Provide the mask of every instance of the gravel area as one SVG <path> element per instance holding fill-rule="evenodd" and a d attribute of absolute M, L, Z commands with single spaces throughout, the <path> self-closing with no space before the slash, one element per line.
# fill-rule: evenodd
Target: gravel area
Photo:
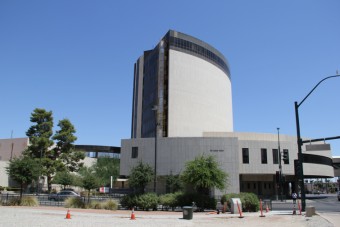
<path fill-rule="evenodd" d="M 87 210 L 81 209 L 70 209 L 71 219 L 66 219 L 67 208 L 45 207 L 14 207 L 0 206 L 0 226 L 12 227 L 22 227 L 20 226 L 31 227 L 43 226 L 52 227 L 63 226 L 74 227 L 79 226 L 90 227 L 94 226 L 98 227 L 107 226 L 145 226 L 149 227 L 172 226 L 228 226 L 240 227 L 245 226 L 250 227 L 254 226 L 269 227 L 281 226 L 290 227 L 306 226 L 313 227 L 329 227 L 334 225 L 321 216 L 317 215 L 310 217 L 306 217 L 303 215 L 293 215 L 288 212 L 272 212 L 264 213 L 265 217 L 260 217 L 260 213 L 243 213 L 243 218 L 240 218 L 239 215 L 227 213 L 223 214 L 216 214 L 207 212 L 193 213 L 193 219 L 189 220 L 183 219 L 183 212 L 171 212 L 159 211 L 155 212 L 135 211 L 136 220 L 130 220 L 131 215 L 131 211 L 124 211 L 120 210 L 116 211 L 96 210 L 91 209 Z"/>

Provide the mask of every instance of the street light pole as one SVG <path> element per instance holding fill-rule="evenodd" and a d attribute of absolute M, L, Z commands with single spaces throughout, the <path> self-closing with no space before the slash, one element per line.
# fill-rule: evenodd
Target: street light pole
<path fill-rule="evenodd" d="M 156 104 L 152 109 L 155 113 L 155 146 L 154 150 L 155 148 L 154 159 L 154 193 L 157 193 L 157 140 L 158 122 L 157 115 L 158 107 Z"/>
<path fill-rule="evenodd" d="M 301 193 L 301 201 L 302 211 L 305 211 L 306 202 L 305 199 L 304 179 L 303 168 L 303 162 L 302 145 L 302 141 L 300 133 L 300 129 L 299 118 L 298 108 L 299 106 L 297 102 L 295 102 L 295 110 L 296 122 L 297 136 L 298 154 L 298 167 L 299 171 L 298 172 L 298 176 Z"/>
<path fill-rule="evenodd" d="M 303 160 L 302 147 L 303 143 L 301 137 L 300 131 L 299 114 L 298 109 L 302 104 L 311 94 L 322 82 L 328 79 L 336 77 L 340 77 L 340 76 L 337 72 L 337 75 L 330 76 L 323 79 L 314 86 L 314 87 L 306 96 L 300 103 L 296 102 L 294 103 L 295 105 L 296 128 L 297 132 L 297 136 L 298 154 L 298 167 L 299 171 L 298 174 L 299 182 L 301 193 L 301 199 L 302 211 L 305 211 L 306 203 L 305 192 L 304 183 L 303 164 Z"/>
<path fill-rule="evenodd" d="M 279 181 L 280 193 L 281 201 L 283 201 L 283 192 L 282 177 L 282 165 L 281 161 L 282 162 L 280 147 L 280 138 L 279 134 L 280 136 L 279 132 L 280 128 L 277 128 L 278 134 L 278 146 L 279 162 L 279 179 L 280 183 Z"/>

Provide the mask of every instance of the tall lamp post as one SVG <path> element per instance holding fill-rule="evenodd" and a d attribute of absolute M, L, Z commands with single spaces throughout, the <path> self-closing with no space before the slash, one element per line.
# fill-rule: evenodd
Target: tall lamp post
<path fill-rule="evenodd" d="M 156 105 L 154 105 L 152 109 L 155 113 L 155 145 L 154 162 L 154 192 L 157 193 L 157 142 L 158 126 L 158 121 L 157 116 L 158 106 Z"/>
<path fill-rule="evenodd" d="M 281 163 L 282 161 L 280 147 L 280 136 L 279 132 L 280 128 L 277 128 L 278 134 L 278 147 L 279 163 L 279 181 L 280 193 L 281 201 L 283 201 L 283 190 L 282 179 L 283 181 L 282 176 L 282 163 Z"/>
<path fill-rule="evenodd" d="M 295 103 L 295 109 L 296 123 L 297 135 L 298 155 L 298 176 L 301 193 L 301 199 L 302 211 L 305 211 L 306 203 L 305 191 L 304 184 L 303 164 L 303 159 L 302 148 L 303 142 L 301 138 L 300 129 L 299 118 L 299 114 L 298 109 L 303 103 L 319 85 L 324 81 L 328 79 L 336 77 L 340 77 L 340 76 L 337 72 L 337 75 L 329 76 L 323 79 L 314 86 L 314 87 L 306 96 L 300 103 L 296 102 Z"/>

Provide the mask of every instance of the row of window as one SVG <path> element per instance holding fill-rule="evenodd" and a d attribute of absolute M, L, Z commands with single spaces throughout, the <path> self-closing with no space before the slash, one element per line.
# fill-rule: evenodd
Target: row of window
<path fill-rule="evenodd" d="M 249 148 L 242 148 L 242 160 L 244 164 L 249 164 Z M 268 160 L 267 149 L 265 148 L 261 148 L 261 163 L 264 164 L 268 164 Z M 272 149 L 273 164 L 279 164 L 280 158 L 278 149 Z M 283 153 L 285 157 L 283 160 L 284 164 L 289 164 L 289 153 L 288 149 L 283 149 Z"/>
<path fill-rule="evenodd" d="M 242 160 L 244 164 L 249 164 L 249 148 L 242 148 Z M 261 148 L 261 163 L 264 164 L 268 164 L 267 149 L 263 148 Z M 279 154 L 278 149 L 272 149 L 273 163 L 274 164 L 279 164 L 280 157 Z M 283 149 L 283 153 L 285 154 L 286 158 L 283 159 L 284 164 L 289 164 L 289 153 L 288 149 Z M 134 158 L 138 158 L 138 147 L 132 147 L 132 149 L 131 158 L 136 159 Z M 212 152 L 223 152 L 223 150 L 209 150 Z"/>
<path fill-rule="evenodd" d="M 263 183 L 261 188 L 261 185 L 257 185 L 259 184 L 255 182 L 251 183 L 247 182 L 249 183 L 241 183 L 241 190 L 251 189 L 255 189 L 260 188 L 267 190 L 265 189 L 272 189 L 272 184 L 268 182 L 269 183 Z"/>
<path fill-rule="evenodd" d="M 174 37 L 170 37 L 170 46 L 174 46 L 197 54 L 216 63 L 219 66 L 229 75 L 230 75 L 229 69 L 227 63 L 213 52 L 199 45 L 194 43 L 180 38 Z"/>

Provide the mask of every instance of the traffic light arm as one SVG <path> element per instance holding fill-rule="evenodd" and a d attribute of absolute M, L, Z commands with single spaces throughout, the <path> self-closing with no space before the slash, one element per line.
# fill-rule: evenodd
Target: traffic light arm
<path fill-rule="evenodd" d="M 300 169 L 299 178 L 299 182 L 301 193 L 301 199 L 302 211 L 305 211 L 306 202 L 305 199 L 304 179 L 303 170 L 303 161 L 302 148 L 303 142 L 301 138 L 300 131 L 299 116 L 298 109 L 302 104 L 311 94 L 322 82 L 328 79 L 336 77 L 340 77 L 340 75 L 337 73 L 336 75 L 327 77 L 323 79 L 318 83 L 313 88 L 300 103 L 296 102 L 295 103 L 295 109 L 296 123 L 297 135 L 298 155 L 298 164 Z"/>
<path fill-rule="evenodd" d="M 307 143 L 322 141 L 330 140 L 339 139 L 340 139 L 340 136 L 336 136 L 336 137 L 319 138 L 320 139 L 305 140 L 301 141 L 302 144 Z"/>

